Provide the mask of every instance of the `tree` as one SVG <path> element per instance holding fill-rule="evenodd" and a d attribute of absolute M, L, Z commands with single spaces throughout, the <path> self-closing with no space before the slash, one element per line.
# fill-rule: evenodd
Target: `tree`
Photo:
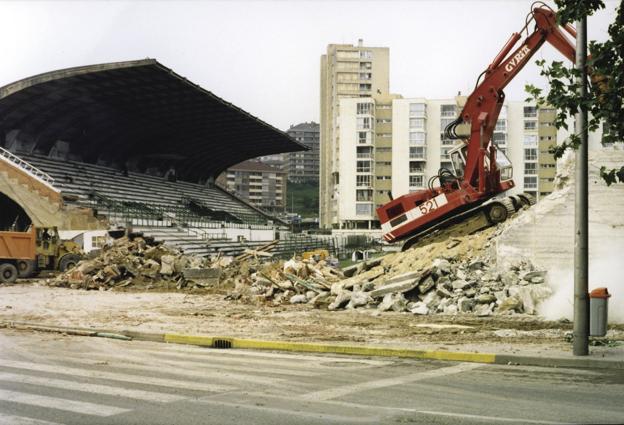
<path fill-rule="evenodd" d="M 604 42 L 589 41 L 588 69 L 591 80 L 585 99 L 577 93 L 579 86 L 578 81 L 579 71 L 573 66 L 565 66 L 560 60 L 549 63 L 543 60 L 535 61 L 541 69 L 540 74 L 546 77 L 549 83 L 550 89 L 545 95 L 540 88 L 527 84 L 525 89 L 530 96 L 527 100 L 550 105 L 558 110 L 554 126 L 568 130 L 567 120 L 580 110 L 589 112 L 588 131 L 595 131 L 603 123 L 603 143 L 624 142 L 624 0 L 622 0 L 616 10 L 616 18 L 608 29 L 609 38 Z M 558 8 L 557 18 L 560 25 L 572 23 L 605 7 L 603 0 L 554 0 Z M 577 134 L 573 134 L 560 145 L 552 146 L 550 151 L 556 159 L 560 158 L 567 148 L 577 149 L 581 141 Z M 602 177 L 608 185 L 618 182 L 624 182 L 624 166 L 618 169 L 608 169 L 603 166 L 600 171 Z"/>

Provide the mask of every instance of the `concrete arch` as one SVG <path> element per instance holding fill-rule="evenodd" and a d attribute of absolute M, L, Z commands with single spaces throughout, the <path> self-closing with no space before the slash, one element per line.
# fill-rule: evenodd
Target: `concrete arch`
<path fill-rule="evenodd" d="M 27 229 L 32 224 L 32 220 L 25 209 L 14 199 L 4 193 L 0 192 L 0 231 L 8 230 L 23 231 Z"/>

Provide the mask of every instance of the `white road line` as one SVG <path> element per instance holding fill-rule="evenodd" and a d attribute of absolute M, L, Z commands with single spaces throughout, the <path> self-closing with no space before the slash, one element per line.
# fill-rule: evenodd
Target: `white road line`
<path fill-rule="evenodd" d="M 282 375 L 316 377 L 321 373 L 303 370 L 285 369 L 277 364 L 274 364 L 274 369 L 264 368 L 260 368 L 253 359 L 245 359 L 246 366 L 232 365 L 222 362 L 221 358 L 215 359 L 208 357 L 178 354 L 172 354 L 177 357 L 175 359 L 167 358 L 163 356 L 154 357 L 106 354 L 98 353 L 90 353 L 86 356 L 91 360 L 105 360 L 115 359 L 125 363 L 129 362 L 140 363 L 156 363 L 159 365 L 170 365 L 174 367 L 189 368 L 195 370 L 200 370 L 204 373 L 215 374 L 227 373 L 226 371 L 253 373 L 263 373 L 273 375 Z M 240 375 L 228 375 L 228 380 L 232 376 L 237 377 L 241 377 Z M 266 382 L 267 378 L 260 379 L 256 376 L 259 381 Z M 63 359 L 72 359 L 76 358 L 64 356 Z M 245 377 L 244 380 L 249 380 L 247 375 L 241 375 Z M 195 361 L 187 361 L 191 360 L 198 359 Z"/>
<path fill-rule="evenodd" d="M 317 402 L 321 405 L 342 406 L 354 409 L 365 410 L 369 410 L 378 414 L 379 411 L 398 412 L 412 413 L 428 415 L 434 415 L 473 419 L 484 421 L 539 424 L 552 425 L 575 425 L 574 423 L 550 421 L 544 420 L 530 420 L 522 418 L 514 418 L 490 416 L 445 412 L 431 411 L 421 410 L 410 408 L 383 406 L 331 400 L 323 400 Z M 267 399 L 276 399 L 296 402 L 298 398 L 291 396 L 287 396 L 257 392 L 245 392 L 246 396 L 258 397 L 258 400 Z M 192 401 L 194 402 L 205 403 L 218 403 L 218 401 L 211 399 L 204 398 Z M 246 405 L 253 405 L 257 400 L 247 401 Z"/>
<path fill-rule="evenodd" d="M 8 360 L 3 360 L 0 360 L 0 367 L 8 367 L 50 373 L 77 376 L 91 378 L 112 380 L 117 381 L 160 386 L 181 389 L 214 392 L 224 392 L 236 389 L 232 386 L 210 384 L 172 379 L 150 377 L 125 373 L 110 372 L 60 366 Z"/>
<path fill-rule="evenodd" d="M 264 359 L 259 357 L 255 358 L 241 357 L 235 355 L 224 356 L 227 350 L 207 350 L 203 353 L 190 352 L 192 353 L 157 350 L 139 350 L 143 354 L 163 358 L 168 356 L 200 361 L 211 362 L 262 365 L 278 367 L 282 371 L 288 370 L 288 368 L 299 369 L 306 368 L 325 372 L 338 370 L 340 367 L 324 365 L 323 362 L 332 363 L 342 363 L 341 359 L 327 359 L 322 362 L 320 360 L 310 361 L 303 361 L 300 359 L 292 359 L 291 363 L 282 358 L 271 359 L 270 356 Z M 371 364 L 364 358 L 361 363 L 348 362 L 340 366 L 341 369 L 353 370 L 381 366 L 376 364 Z M 300 375 L 303 376 L 316 376 L 320 373 L 307 372 L 314 375 Z M 214 352 L 219 354 L 213 356 Z M 390 361 L 385 364 L 391 364 Z"/>
<path fill-rule="evenodd" d="M 193 364 L 194 370 L 181 369 L 182 365 L 177 365 L 173 362 L 170 363 L 159 361 L 157 366 L 146 365 L 128 362 L 131 358 L 127 356 L 100 356 L 104 360 L 113 358 L 118 360 L 118 363 L 109 363 L 108 366 L 115 367 L 131 368 L 133 370 L 140 370 L 149 372 L 164 373 L 170 373 L 179 376 L 198 378 L 223 379 L 224 380 L 275 386 L 280 385 L 291 385 L 282 378 L 273 378 L 261 376 L 254 376 L 232 373 L 225 371 L 212 370 L 208 368 L 211 365 L 205 365 Z M 76 363 L 94 366 L 96 365 L 93 358 L 88 359 L 68 356 L 58 357 L 50 356 L 46 359 L 55 361 Z M 140 359 L 144 362 L 147 359 Z"/>
<path fill-rule="evenodd" d="M 128 412 L 132 409 L 121 408 L 113 406 L 92 403 L 39 395 L 5 390 L 0 389 L 0 400 L 41 407 L 50 408 L 82 414 L 100 416 L 105 417 Z"/>
<path fill-rule="evenodd" d="M 124 388 L 106 385 L 95 384 L 43 377 L 39 377 L 0 372 L 0 382 L 10 382 L 27 384 L 48 387 L 91 393 L 121 397 L 161 403 L 165 403 L 179 401 L 188 398 L 178 395 L 131 389 Z"/>
<path fill-rule="evenodd" d="M 461 418 L 474 419 L 481 421 L 506 422 L 517 423 L 543 424 L 550 425 L 573 425 L 573 423 L 541 420 L 532 420 L 521 418 L 512 418 L 493 416 L 484 416 L 480 415 L 464 414 L 445 412 L 413 410 L 414 413 L 419 413 L 429 415 L 444 416 Z"/>
<path fill-rule="evenodd" d="M 321 419 L 341 423 L 371 423 L 376 424 L 380 423 L 380 418 L 377 416 L 366 417 L 356 416 L 346 416 L 329 414 L 321 412 L 312 412 L 292 409 L 287 409 L 243 403 L 228 402 L 206 399 L 193 400 L 199 403 L 220 406 L 225 406 L 251 410 L 265 411 L 282 415 L 281 417 L 286 416 L 296 416 L 308 418 Z"/>
<path fill-rule="evenodd" d="M 62 425 L 55 422 L 51 422 L 42 420 L 19 416 L 9 415 L 0 413 L 0 423 L 4 424 L 19 425 Z"/>
<path fill-rule="evenodd" d="M 304 394 L 297 398 L 309 401 L 322 401 L 337 398 L 346 395 L 381 388 L 406 384 L 427 379 L 459 373 L 474 369 L 484 365 L 473 363 L 460 363 L 462 364 L 412 374 L 408 375 L 365 382 L 336 387 Z"/>

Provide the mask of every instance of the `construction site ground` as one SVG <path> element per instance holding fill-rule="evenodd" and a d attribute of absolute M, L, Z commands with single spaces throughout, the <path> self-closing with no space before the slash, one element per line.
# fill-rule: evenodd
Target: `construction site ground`
<path fill-rule="evenodd" d="M 524 315 L 479 317 L 472 315 L 452 315 L 419 316 L 409 313 L 384 312 L 381 316 L 373 309 L 334 311 L 314 309 L 306 305 L 265 306 L 228 300 L 221 293 L 137 292 L 87 291 L 62 288 L 51 288 L 35 281 L 0 287 L 0 320 L 37 323 L 54 326 L 85 327 L 146 332 L 168 332 L 262 339 L 342 344 L 383 345 L 428 350 L 510 353 L 556 354 L 570 351 L 570 343 L 566 341 L 566 334 L 571 331 L 571 323 L 564 321 L 546 321 L 535 316 Z M 624 339 L 624 325 L 610 325 L 608 348 L 621 349 Z"/>

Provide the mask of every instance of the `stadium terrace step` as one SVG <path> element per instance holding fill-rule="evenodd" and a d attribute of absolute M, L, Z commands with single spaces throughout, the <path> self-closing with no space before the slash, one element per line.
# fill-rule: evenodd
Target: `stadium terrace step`
<path fill-rule="evenodd" d="M 140 222 L 149 221 L 154 225 L 158 220 L 164 225 L 171 224 L 208 223 L 217 224 L 222 221 L 239 223 L 243 225 L 266 225 L 275 220 L 219 187 L 202 185 L 185 181 L 170 182 L 160 177 L 132 172 L 124 172 L 104 166 L 48 157 L 36 154 L 20 154 L 23 159 L 54 179 L 55 185 L 63 194 L 72 195 L 65 198 L 66 202 L 94 208 L 101 215 L 110 214 L 111 221 L 130 221 L 138 218 Z M 201 211 L 192 211 L 187 206 L 188 199 L 192 199 L 212 214 L 203 215 Z"/>

